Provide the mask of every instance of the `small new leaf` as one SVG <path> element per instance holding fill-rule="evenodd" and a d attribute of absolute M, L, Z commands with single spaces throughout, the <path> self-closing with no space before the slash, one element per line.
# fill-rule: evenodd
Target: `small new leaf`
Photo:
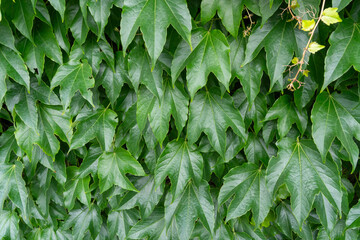
<path fill-rule="evenodd" d="M 342 22 L 342 20 L 339 16 L 338 11 L 337 13 L 338 8 L 326 8 L 323 12 L 322 17 L 321 15 L 321 20 L 327 25 L 333 24 L 335 23 Z"/>
<path fill-rule="evenodd" d="M 314 53 L 313 54 L 322 49 L 326 46 L 322 45 L 321 45 L 316 42 L 311 42 L 309 45 L 308 50 L 310 53 Z"/>
<path fill-rule="evenodd" d="M 302 29 L 300 30 L 306 31 L 310 31 L 314 29 L 315 25 L 315 20 L 313 19 L 309 20 L 302 20 Z"/>

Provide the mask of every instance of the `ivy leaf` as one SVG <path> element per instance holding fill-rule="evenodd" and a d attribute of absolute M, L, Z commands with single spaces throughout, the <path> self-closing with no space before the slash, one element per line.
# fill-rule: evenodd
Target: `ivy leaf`
<path fill-rule="evenodd" d="M 47 131 L 58 136 L 61 140 L 69 144 L 72 137 L 71 118 L 71 117 L 68 111 L 64 112 L 61 107 L 62 106 L 51 106 L 43 104 L 39 104 L 38 107 L 39 112 L 39 116 L 42 120 L 44 125 L 46 125 Z"/>
<path fill-rule="evenodd" d="M 321 45 L 316 42 L 311 42 L 309 45 L 308 50 L 310 53 L 314 53 L 313 54 L 322 49 L 326 46 L 322 45 Z"/>
<path fill-rule="evenodd" d="M 186 67 L 187 71 L 186 79 L 191 98 L 192 100 L 196 92 L 201 88 L 206 85 L 208 75 L 212 72 L 228 91 L 231 77 L 230 51 L 228 42 L 224 35 L 221 31 L 217 30 L 206 31 L 201 29 L 199 29 L 193 33 L 192 41 L 195 48 L 191 52 L 191 48 L 183 43 L 179 44 L 175 52 L 171 69 L 173 85 L 183 69 Z"/>
<path fill-rule="evenodd" d="M 302 20 L 301 25 L 302 28 L 300 29 L 303 31 L 310 31 L 314 29 L 315 25 L 315 20 L 313 19 L 309 20 Z"/>
<path fill-rule="evenodd" d="M 316 194 L 320 192 L 326 197 L 331 204 L 339 210 L 341 209 L 342 194 L 340 182 L 340 177 L 337 166 L 331 159 L 328 158 L 325 165 L 321 157 L 316 148 L 315 144 L 310 140 L 306 140 L 296 141 L 289 138 L 285 138 L 277 144 L 279 150 L 278 155 L 270 160 L 267 170 L 267 184 L 269 191 L 275 194 L 277 190 L 282 184 L 286 184 L 291 196 L 291 205 L 292 211 L 299 225 L 300 230 L 311 209 Z"/>
<path fill-rule="evenodd" d="M 346 224 L 348 228 L 358 228 L 360 225 L 360 202 L 359 202 L 351 208 L 348 215 L 346 220 Z"/>
<path fill-rule="evenodd" d="M 265 48 L 266 53 L 266 63 L 270 80 L 270 90 L 277 81 L 282 85 L 283 77 L 283 73 L 293 57 L 293 53 L 297 51 L 297 29 L 294 29 L 293 24 L 279 18 L 272 18 L 262 27 L 254 30 L 250 36 L 246 48 L 246 56 L 242 65 L 245 65 L 249 63 L 258 55 L 262 48 Z"/>
<path fill-rule="evenodd" d="M 337 215 L 337 210 L 331 204 L 323 194 L 319 194 L 316 198 L 314 204 L 315 207 L 318 215 L 322 224 L 328 233 L 329 234 L 330 234 L 334 227 L 337 221 L 338 216 Z"/>
<path fill-rule="evenodd" d="M 219 16 L 222 20 L 222 22 L 225 27 L 234 37 L 238 37 L 238 31 L 242 17 L 243 1 L 233 0 L 222 0 L 218 1 L 214 0 L 206 0 L 201 2 L 201 20 L 204 24 L 209 21 L 214 17 L 217 11 Z"/>
<path fill-rule="evenodd" d="M 280 137 L 283 138 L 289 131 L 292 125 L 292 124 L 296 123 L 297 126 L 302 135 L 306 129 L 307 123 L 307 118 L 306 113 L 297 109 L 293 103 L 289 95 L 285 95 L 277 99 L 266 115 L 265 121 L 273 120 L 274 119 L 278 119 L 278 123 L 277 127 Z"/>
<path fill-rule="evenodd" d="M 0 164 L 1 164 L 8 161 L 10 159 L 10 155 L 13 150 L 15 152 L 18 147 L 17 144 L 14 133 L 14 129 L 15 128 L 11 127 L 1 134 L 0 139 Z"/>
<path fill-rule="evenodd" d="M 135 226 L 135 224 L 138 224 L 138 220 L 139 216 L 133 208 L 132 210 L 116 211 L 112 211 L 108 216 L 108 222 L 109 237 L 114 240 L 115 236 L 118 236 L 120 240 L 124 240 L 127 239 L 127 236 L 130 229 L 131 228 Z M 156 211 L 156 209 L 153 213 L 153 215 Z"/>
<path fill-rule="evenodd" d="M 90 178 L 89 176 L 82 178 L 78 178 L 79 172 L 78 168 L 74 167 L 68 167 L 67 170 L 67 176 L 69 180 L 67 181 L 65 185 L 64 198 L 64 204 L 66 208 L 70 210 L 73 209 L 75 203 L 76 197 L 82 203 L 88 206 L 89 208 L 91 199 L 91 193 L 89 188 Z"/>
<path fill-rule="evenodd" d="M 3 204 L 7 197 L 19 208 L 21 209 L 23 215 L 23 219 L 28 222 L 28 194 L 27 190 L 25 186 L 25 182 L 22 177 L 23 167 L 22 163 L 16 160 L 15 164 L 0 164 L 0 180 L 3 184 L 0 193 L 0 205 L 3 210 Z"/>
<path fill-rule="evenodd" d="M 50 4 L 53 6 L 56 11 L 58 11 L 61 17 L 62 21 L 64 21 L 65 5 L 65 0 L 49 0 Z"/>
<path fill-rule="evenodd" d="M 173 194 L 174 199 L 178 197 L 183 191 L 190 179 L 192 179 L 195 183 L 199 183 L 202 177 L 203 165 L 203 159 L 200 153 L 195 150 L 195 146 L 188 143 L 182 139 L 180 139 L 177 141 L 175 140 L 167 144 L 164 150 L 160 156 L 157 162 L 155 172 L 155 183 L 156 187 L 160 186 L 167 176 L 171 179 L 171 190 Z"/>
<path fill-rule="evenodd" d="M 205 181 L 203 179 L 197 187 L 193 182 L 190 182 L 180 196 L 172 202 L 173 196 L 170 194 L 168 194 L 165 200 L 165 220 L 167 227 L 174 219 L 177 230 L 179 239 L 189 239 L 194 228 L 195 221 L 199 218 L 202 223 L 207 230 L 212 234 L 214 226 L 215 219 L 214 218 L 214 207 L 210 193 L 208 183 Z"/>
<path fill-rule="evenodd" d="M 129 232 L 128 237 L 132 239 L 143 239 L 147 237 L 148 237 L 149 240 L 157 240 L 159 239 L 164 240 L 169 239 L 169 236 L 167 236 L 166 229 L 164 214 L 164 209 L 162 208 L 156 208 L 149 217 L 143 219 L 134 225 Z"/>
<path fill-rule="evenodd" d="M 32 94 L 27 93 L 26 89 L 22 87 L 13 89 L 19 90 L 17 92 L 19 99 L 14 108 L 16 112 L 26 125 L 33 129 L 36 133 L 37 131 L 38 115 L 36 106 L 35 101 L 36 100 Z"/>
<path fill-rule="evenodd" d="M 17 29 L 27 38 L 32 42 L 33 42 L 32 34 L 31 34 L 33 26 L 33 21 L 35 17 L 34 9 L 31 3 L 31 1 L 25 0 L 16 0 L 18 1 L 14 1 L 15 5 L 10 7 L 14 10 L 13 14 L 14 18 L 13 17 L 12 21 Z"/>
<path fill-rule="evenodd" d="M 98 173 L 100 182 L 99 186 L 102 193 L 114 185 L 133 191 L 138 191 L 129 180 L 126 176 L 126 172 L 136 176 L 144 176 L 145 173 L 140 163 L 126 150 L 122 148 L 117 148 L 111 152 L 105 152 L 100 156 L 99 160 L 98 169 Z"/>
<path fill-rule="evenodd" d="M 123 49 L 126 50 L 133 39 L 139 26 L 142 32 L 144 40 L 150 56 L 152 69 L 155 67 L 155 64 L 162 51 L 166 41 L 167 29 L 170 24 L 171 24 L 181 37 L 191 45 L 191 17 L 185 0 L 180 0 L 173 1 L 165 0 L 142 0 L 134 3 L 132 0 L 125 0 L 123 8 L 122 17 L 120 24 L 120 33 Z"/>
<path fill-rule="evenodd" d="M 110 15 L 110 8 L 111 10 L 113 4 L 113 0 L 91 0 L 86 4 L 88 4 L 89 10 L 98 26 L 98 36 L 97 40 L 99 41 L 102 36 L 104 32 L 105 26 L 107 25 L 108 19 Z"/>
<path fill-rule="evenodd" d="M 253 134 L 249 134 L 249 138 L 248 139 L 244 150 L 246 157 L 247 158 L 249 162 L 256 164 L 262 163 L 266 165 L 267 165 L 269 160 L 276 152 L 273 148 L 272 146 L 266 146 L 266 145 L 262 137 L 258 136 L 256 136 Z"/>
<path fill-rule="evenodd" d="M 188 127 L 187 131 L 190 144 L 194 143 L 199 137 L 202 131 L 208 136 L 211 146 L 223 157 L 225 156 L 226 144 L 226 128 L 231 127 L 234 132 L 243 139 L 247 139 L 244 123 L 239 111 L 234 107 L 232 98 L 227 94 L 221 95 L 220 90 L 214 88 L 209 91 L 202 91 L 197 94 L 190 105 L 190 113 Z M 223 124 L 216 124 L 220 122 Z"/>
<path fill-rule="evenodd" d="M 162 70 L 157 64 L 152 70 L 150 64 L 150 60 L 147 53 L 144 49 L 140 47 L 136 47 L 130 52 L 129 57 L 129 74 L 130 80 L 136 92 L 141 81 L 158 99 L 161 99 L 163 95 L 163 87 Z"/>
<path fill-rule="evenodd" d="M 169 130 L 169 123 L 171 114 L 175 120 L 175 124 L 178 131 L 178 137 L 179 137 L 186 122 L 188 113 L 188 106 L 189 104 L 187 95 L 184 90 L 180 83 L 176 83 L 174 88 L 171 87 L 169 82 L 166 82 L 165 86 L 165 90 L 163 98 L 159 102 L 154 95 L 145 89 L 141 88 L 138 93 L 137 112 L 136 119 L 141 132 L 145 127 L 147 118 L 149 119 L 150 125 L 155 136 L 158 140 L 161 146 Z"/>
<path fill-rule="evenodd" d="M 341 18 L 340 18 L 338 13 L 337 12 L 338 8 L 326 8 L 323 12 L 321 17 L 321 21 L 322 21 L 327 25 L 333 24 L 335 23 L 342 22 Z"/>
<path fill-rule="evenodd" d="M 104 87 L 106 91 L 106 95 L 107 95 L 112 105 L 114 105 L 115 102 L 119 96 L 123 85 L 126 80 L 128 80 L 128 76 L 127 72 L 125 68 L 125 60 L 121 52 L 117 52 L 116 54 L 115 73 L 110 67 L 103 65 L 100 68 L 99 74 L 98 75 L 101 80 Z"/>
<path fill-rule="evenodd" d="M 257 15 L 262 17 L 262 20 L 261 25 L 263 26 L 267 21 L 277 10 L 281 4 L 283 2 L 280 0 L 275 0 L 271 1 L 263 0 L 245 0 L 245 4 L 246 6 L 249 10 Z"/>
<path fill-rule="evenodd" d="M 325 74 L 324 83 L 320 91 L 322 91 L 332 82 L 336 80 L 349 70 L 352 65 L 356 70 L 360 71 L 360 56 L 357 52 L 360 41 L 360 32 L 358 24 L 349 19 L 345 19 L 343 23 L 339 24 L 335 31 L 331 34 L 329 39 L 330 47 L 327 52 L 325 60 Z"/>
<path fill-rule="evenodd" d="M 90 66 L 85 59 L 83 62 L 75 65 L 67 64 L 61 65 L 56 72 L 55 76 L 51 79 L 51 90 L 60 85 L 60 96 L 65 109 L 69 106 L 72 98 L 78 90 L 84 98 L 91 104 L 93 105 L 92 96 L 92 92 L 88 89 L 94 87 L 94 80 L 92 76 L 92 71 Z"/>
<path fill-rule="evenodd" d="M 326 92 L 324 92 L 317 97 L 311 113 L 312 127 L 312 135 L 315 143 L 320 153 L 323 160 L 325 160 L 326 156 L 335 137 L 339 139 L 344 147 L 350 158 L 353 167 L 351 171 L 354 171 L 358 162 L 359 150 L 353 139 L 354 136 L 360 141 L 360 124 L 348 110 L 337 100 L 338 96 L 334 95 L 330 95 Z M 358 101 L 358 99 L 353 99 L 354 101 Z"/>
<path fill-rule="evenodd" d="M 96 205 L 91 205 L 90 208 L 84 206 L 83 208 L 73 210 L 69 213 L 69 217 L 65 221 L 63 226 L 65 230 L 66 230 L 72 227 L 72 235 L 73 239 L 79 240 L 84 239 L 85 234 L 88 230 L 90 233 L 92 238 L 95 239 L 98 235 L 100 231 L 102 222 L 102 218 L 100 214 L 100 208 Z"/>
<path fill-rule="evenodd" d="M 38 136 L 36 132 L 25 124 L 19 119 L 18 119 L 16 127 L 15 136 L 18 145 L 26 154 L 29 158 L 29 159 L 33 159 L 32 158 L 33 145 L 38 138 Z"/>
<path fill-rule="evenodd" d="M 77 114 L 76 122 L 78 122 L 77 129 L 71 141 L 70 149 L 75 149 L 83 146 L 91 140 L 96 137 L 100 144 L 103 150 L 107 151 L 110 149 L 115 133 L 115 129 L 118 122 L 117 118 L 117 114 L 111 110 L 106 108 L 97 108 L 99 109 L 87 111 L 82 114 Z"/>
<path fill-rule="evenodd" d="M 62 58 L 62 53 L 61 51 L 58 43 L 53 32 L 52 28 L 46 24 L 41 22 L 40 22 L 36 24 L 36 32 L 34 35 L 34 41 L 35 41 L 38 48 L 45 53 L 47 57 L 61 65 L 63 63 Z"/>
<path fill-rule="evenodd" d="M 26 87 L 29 92 L 30 90 L 30 77 L 23 60 L 22 59 L 19 55 L 8 48 L 4 46 L 0 46 L 0 75 L 2 76 L 7 75 L 14 79 L 16 82 Z"/>
<path fill-rule="evenodd" d="M 339 12 L 348 5 L 351 1 L 352 0 L 332 0 L 332 6 L 337 8 L 338 13 Z"/>
<path fill-rule="evenodd" d="M 13 212 L 1 210 L 0 213 L 0 238 L 3 239 L 18 239 L 20 234 L 19 227 L 19 218 L 15 212 Z"/>
<path fill-rule="evenodd" d="M 0 43 L 3 45 L 11 49 L 16 52 L 17 52 L 17 50 L 15 46 L 15 40 L 11 29 L 6 19 L 5 18 L 0 21 L 0 33 L 2 37 L 1 36 Z"/>
<path fill-rule="evenodd" d="M 154 177 L 148 176 L 138 179 L 134 184 L 136 189 L 139 189 L 139 192 L 128 191 L 125 195 L 121 200 L 119 204 L 119 209 L 122 210 L 131 209 L 135 207 L 135 206 L 139 206 L 142 218 L 147 218 L 151 214 L 163 195 L 164 191 L 164 184 L 160 184 L 160 186 L 156 188 L 155 185 Z"/>
<path fill-rule="evenodd" d="M 72 33 L 77 43 L 81 45 L 85 42 L 89 29 L 85 21 L 79 5 L 77 1 L 68 1 L 66 8 L 65 14 L 65 18 L 68 26 L 69 26 Z"/>
<path fill-rule="evenodd" d="M 271 196 L 267 189 L 265 180 L 264 171 L 260 170 L 256 164 L 244 164 L 230 170 L 228 174 L 224 178 L 224 183 L 221 188 L 218 199 L 219 203 L 223 204 L 231 197 L 235 195 L 228 207 L 226 221 L 242 216 L 251 209 L 253 213 L 253 216 L 256 226 L 259 226 L 265 219 L 272 205 Z"/>

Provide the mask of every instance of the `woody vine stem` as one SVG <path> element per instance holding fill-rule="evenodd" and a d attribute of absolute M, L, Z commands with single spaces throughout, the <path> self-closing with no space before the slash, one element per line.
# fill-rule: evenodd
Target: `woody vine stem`
<path fill-rule="evenodd" d="M 315 31 L 318 25 L 321 20 L 322 15 L 324 10 L 326 0 L 323 0 L 320 13 L 314 28 L 309 32 L 310 36 L 306 46 L 303 51 L 301 59 L 297 64 L 299 65 L 298 70 L 294 78 L 290 79 L 292 81 L 288 84 L 287 88 L 291 91 L 294 91 L 296 89 L 294 85 L 295 81 L 296 82 L 299 84 L 298 88 L 299 88 L 305 83 L 298 79 L 299 74 L 304 71 L 302 68 L 305 61 L 304 58 L 305 60 L 306 53 L 311 42 Z M 298 22 L 300 21 L 301 23 L 301 19 L 298 18 L 300 17 L 295 16 L 291 8 L 290 0 L 289 1 L 288 8 L 293 18 L 295 18 Z"/>

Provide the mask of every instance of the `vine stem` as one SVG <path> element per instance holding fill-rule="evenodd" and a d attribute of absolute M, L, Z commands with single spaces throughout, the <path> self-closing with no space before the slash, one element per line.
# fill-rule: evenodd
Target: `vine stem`
<path fill-rule="evenodd" d="M 310 33 L 310 36 L 305 48 L 304 48 L 301 60 L 299 62 L 299 67 L 297 72 L 294 78 L 292 78 L 290 84 L 288 84 L 287 88 L 292 91 L 295 90 L 294 85 L 295 81 L 299 83 L 299 87 L 297 88 L 300 88 L 304 83 L 298 80 L 297 78 L 300 73 L 301 72 L 303 71 L 302 68 L 303 65 L 305 61 L 304 61 L 306 54 L 306 53 L 314 35 L 316 29 L 321 20 L 322 15 L 324 10 L 326 0 L 323 0 L 320 13 L 317 21 L 313 29 Z M 290 11 L 291 13 L 291 8 Z"/>

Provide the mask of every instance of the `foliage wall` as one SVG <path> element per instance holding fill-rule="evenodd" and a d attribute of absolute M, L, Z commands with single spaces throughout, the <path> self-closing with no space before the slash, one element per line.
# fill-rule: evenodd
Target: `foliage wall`
<path fill-rule="evenodd" d="M 360 56 L 360 1 L 342 0 L 269 0 L 13 0 L 1 0 L 0 9 L 0 239 L 293 239 L 360 239 L 359 167 L 360 125 L 360 90 L 359 86 Z"/>

